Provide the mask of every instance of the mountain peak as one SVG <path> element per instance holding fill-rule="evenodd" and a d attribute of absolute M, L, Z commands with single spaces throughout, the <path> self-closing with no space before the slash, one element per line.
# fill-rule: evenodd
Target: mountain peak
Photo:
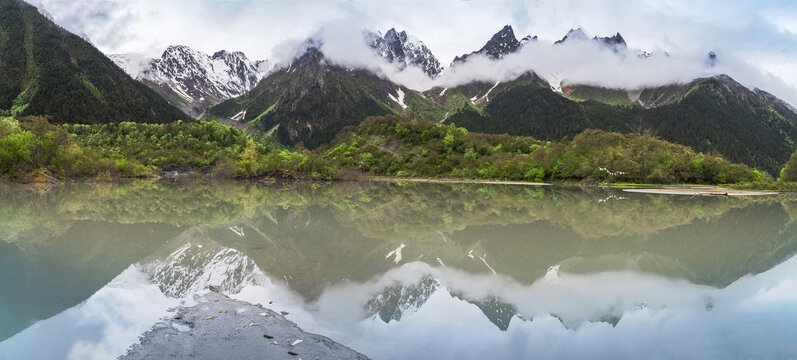
<path fill-rule="evenodd" d="M 248 59 L 244 53 L 240 51 L 233 51 L 222 50 L 215 52 L 212 56 L 213 59 L 222 59 L 235 58 L 244 60 L 248 60 Z"/>
<path fill-rule="evenodd" d="M 502 58 L 506 55 L 516 52 L 524 44 L 529 41 L 538 39 L 536 37 L 526 36 L 520 42 L 516 37 L 511 25 L 505 25 L 503 28 L 493 35 L 489 41 L 479 50 L 471 53 L 456 57 L 452 63 L 452 66 L 458 63 L 463 63 L 470 55 L 478 54 L 486 56 L 492 60 L 497 60 Z"/>
<path fill-rule="evenodd" d="M 574 29 L 571 28 L 568 32 L 562 39 L 555 42 L 555 44 L 561 44 L 569 40 L 584 40 L 588 39 L 588 38 L 585 33 L 581 27 Z"/>
<path fill-rule="evenodd" d="M 606 37 L 594 36 L 591 40 L 605 47 L 610 49 L 616 53 L 627 49 L 627 45 L 621 34 L 618 31 L 615 35 Z M 576 41 L 580 42 L 590 40 L 581 27 L 574 29 L 570 29 L 566 35 L 562 39 L 555 42 L 554 44 L 557 45 L 572 41 Z"/>
<path fill-rule="evenodd" d="M 394 27 L 386 32 L 384 36 L 365 30 L 365 39 L 368 45 L 375 50 L 378 54 L 389 62 L 397 64 L 402 70 L 408 66 L 414 66 L 418 67 L 422 70 L 430 77 L 436 77 L 443 69 L 436 57 L 431 52 L 420 40 L 410 35 L 405 31 L 398 32 Z"/>
<path fill-rule="evenodd" d="M 598 42 L 603 45 L 611 49 L 616 52 L 627 49 L 627 45 L 623 37 L 622 37 L 618 31 L 614 36 L 608 37 L 600 37 L 596 36 L 592 39 Z"/>
<path fill-rule="evenodd" d="M 163 51 L 165 52 L 161 55 L 163 56 L 167 56 L 167 54 L 180 52 L 187 53 L 195 52 L 195 50 L 187 46 L 183 45 L 170 45 Z"/>
<path fill-rule="evenodd" d="M 493 41 L 503 39 L 513 39 L 517 41 L 513 29 L 511 25 L 505 25 L 499 32 L 495 33 L 491 39 L 491 41 Z"/>
<path fill-rule="evenodd" d="M 520 45 L 520 43 L 515 36 L 513 29 L 510 25 L 505 25 L 501 30 L 494 35 L 480 51 L 494 59 L 500 58 L 507 54 L 514 52 Z"/>

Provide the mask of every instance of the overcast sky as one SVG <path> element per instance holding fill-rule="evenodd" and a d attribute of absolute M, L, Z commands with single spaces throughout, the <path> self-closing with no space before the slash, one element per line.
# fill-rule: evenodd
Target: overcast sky
<path fill-rule="evenodd" d="M 327 1 L 138 0 L 121 1 L 28 0 L 42 5 L 59 24 L 74 32 L 86 34 L 99 49 L 107 53 L 133 53 L 156 57 L 170 44 L 187 45 L 208 53 L 222 49 L 243 51 L 252 59 L 271 59 L 277 54 L 274 50 L 281 43 L 307 38 L 327 24 L 343 22 L 383 32 L 392 27 L 404 29 L 420 38 L 446 66 L 457 55 L 478 49 L 505 24 L 513 25 L 518 38 L 528 34 L 539 36 L 542 41 L 551 42 L 560 38 L 571 28 L 582 27 L 589 36 L 604 36 L 620 32 L 631 48 L 675 54 L 705 54 L 712 49 L 721 57 L 748 64 L 764 77 L 772 75 L 790 88 L 767 89 L 792 102 L 797 101 L 797 1 L 686 1 L 604 0 L 582 1 L 557 0 L 517 1 L 377 1 L 373 0 Z"/>

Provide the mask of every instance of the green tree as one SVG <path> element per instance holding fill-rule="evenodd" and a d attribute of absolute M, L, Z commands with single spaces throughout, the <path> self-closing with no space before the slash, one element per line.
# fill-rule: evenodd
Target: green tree
<path fill-rule="evenodd" d="M 795 151 L 785 165 L 781 172 L 778 180 L 782 182 L 797 182 L 797 151 Z"/>

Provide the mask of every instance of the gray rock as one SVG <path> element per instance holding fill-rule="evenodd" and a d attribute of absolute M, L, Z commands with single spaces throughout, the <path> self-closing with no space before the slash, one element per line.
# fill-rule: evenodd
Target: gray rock
<path fill-rule="evenodd" d="M 262 307 L 244 302 L 236 301 L 216 292 L 196 296 L 197 304 L 191 307 L 180 307 L 172 318 L 158 323 L 152 329 L 141 336 L 139 344 L 133 345 L 121 359 L 129 360 L 136 359 L 301 359 L 368 359 L 367 357 L 324 336 L 307 333 L 278 313 Z"/>

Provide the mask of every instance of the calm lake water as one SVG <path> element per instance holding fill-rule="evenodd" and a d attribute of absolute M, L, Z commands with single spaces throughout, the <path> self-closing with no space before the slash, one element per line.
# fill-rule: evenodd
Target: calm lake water
<path fill-rule="evenodd" d="M 0 359 L 110 359 L 118 356 L 177 305 L 192 305 L 193 295 L 211 284 L 232 297 L 289 312 L 288 318 L 310 332 L 320 333 L 376 359 L 615 358 L 734 358 L 791 359 L 797 357 L 797 195 L 739 198 L 635 194 L 617 190 L 461 184 L 332 184 L 164 183 L 135 181 L 121 184 L 63 184 L 47 189 L 15 184 L 0 184 Z"/>

